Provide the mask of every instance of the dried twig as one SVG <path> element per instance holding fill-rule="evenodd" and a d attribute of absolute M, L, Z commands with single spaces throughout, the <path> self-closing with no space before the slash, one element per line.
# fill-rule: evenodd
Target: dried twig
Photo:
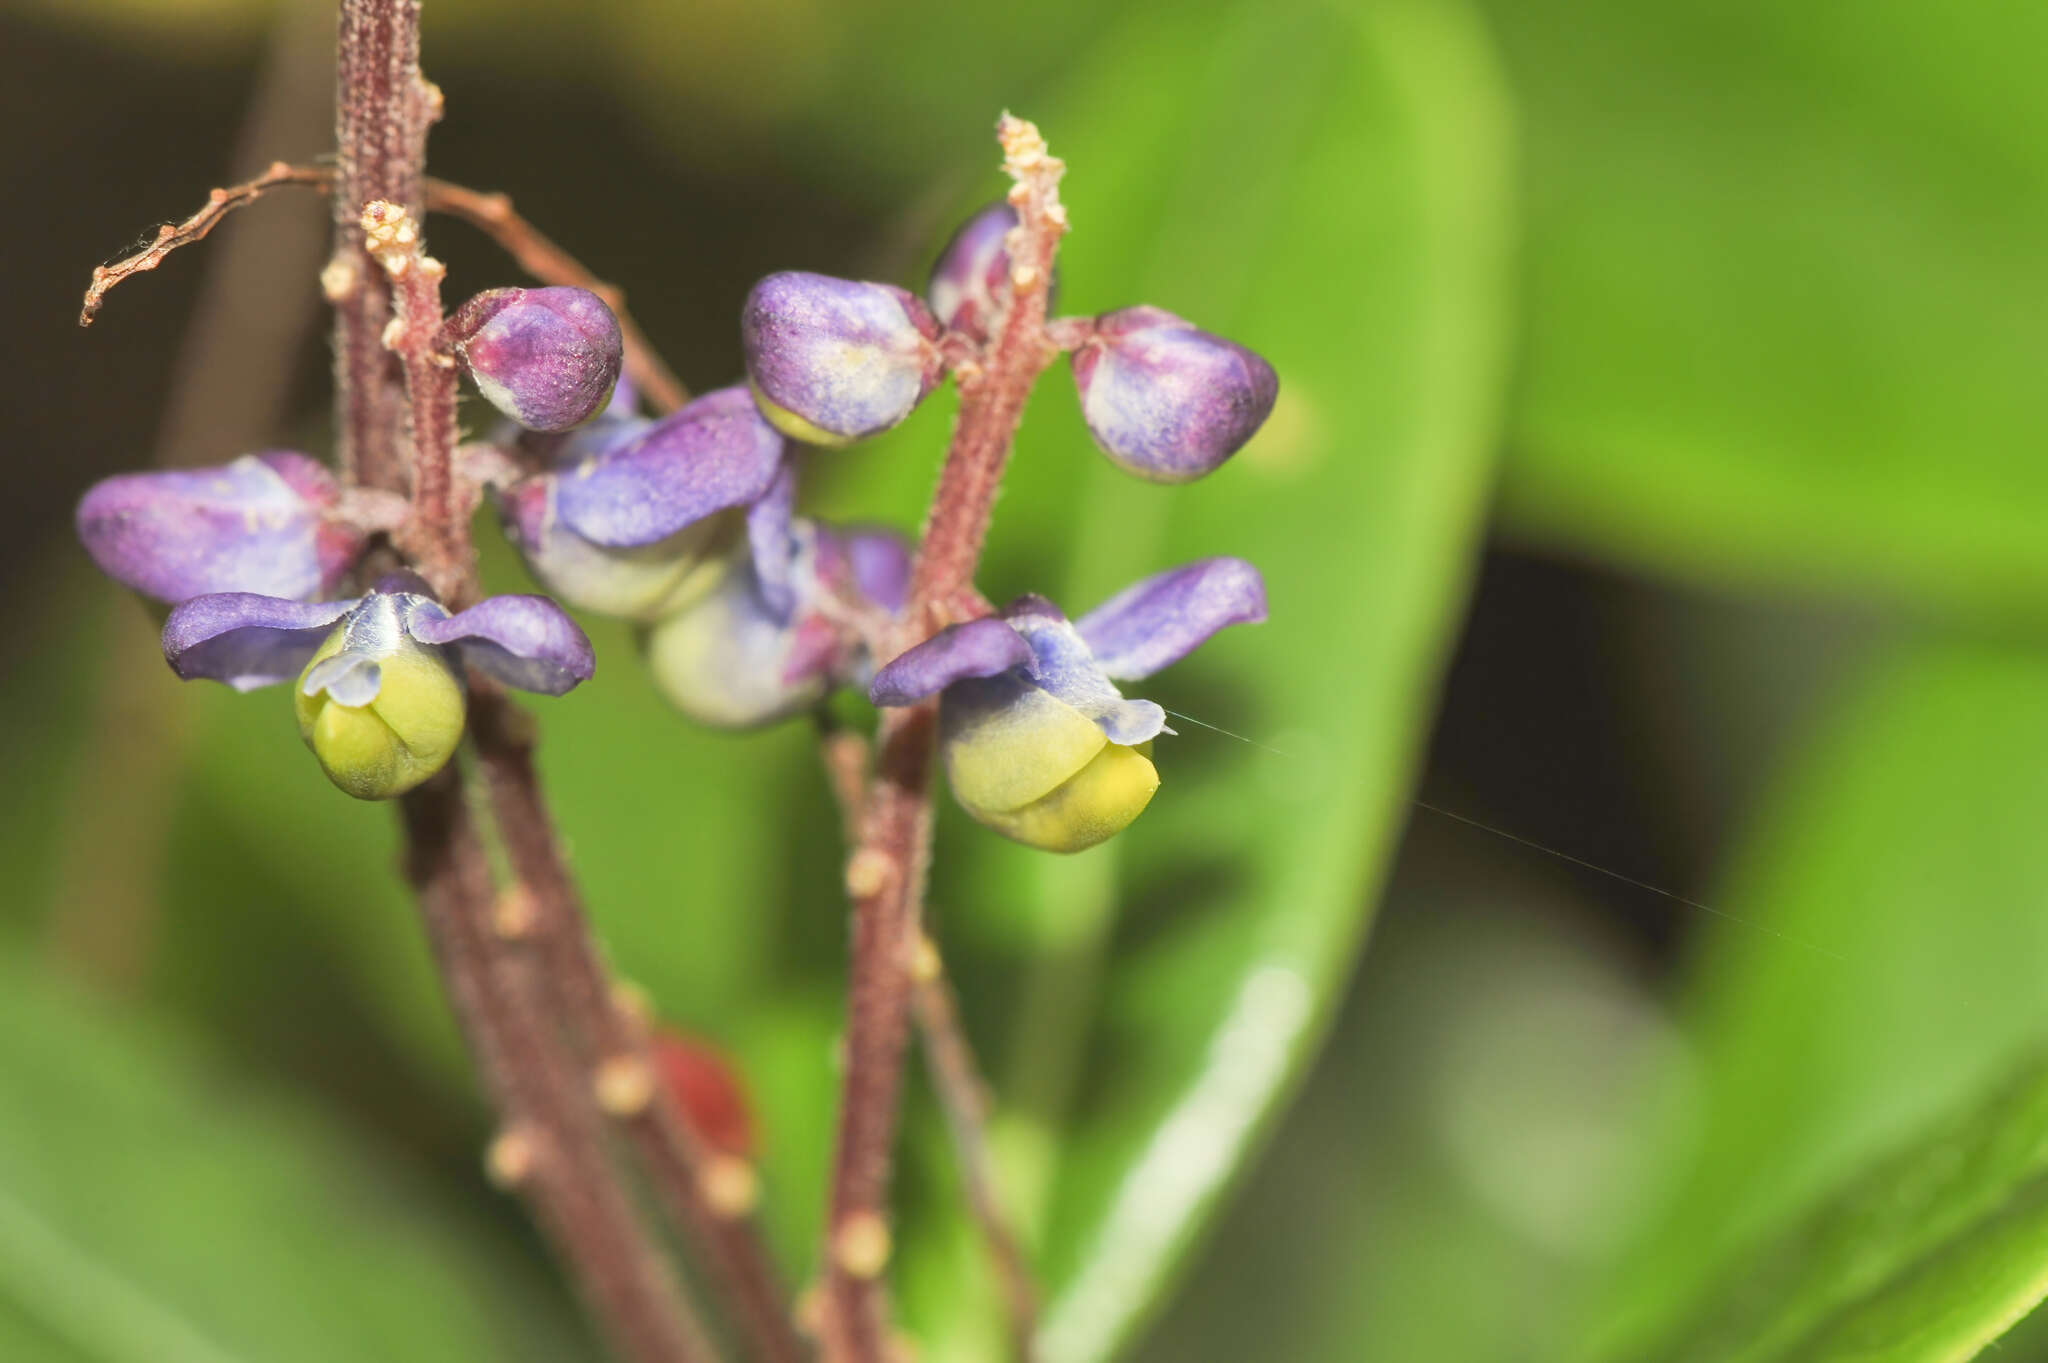
<path fill-rule="evenodd" d="M 601 279 L 517 213 L 508 195 L 479 191 L 428 176 L 420 182 L 426 211 L 459 218 L 488 235 L 529 275 L 545 284 L 578 286 L 600 295 L 618 318 L 624 342 L 624 367 L 629 380 L 659 411 L 673 411 L 689 399 L 687 389 L 664 362 L 626 309 L 623 290 Z M 181 223 L 162 225 L 148 246 L 113 263 L 96 268 L 82 304 L 79 324 L 91 326 L 111 289 L 134 274 L 154 270 L 170 252 L 202 240 L 228 214 L 281 187 L 300 186 L 331 193 L 338 174 L 333 167 L 276 162 L 250 181 L 211 191 L 207 204 Z"/>
<path fill-rule="evenodd" d="M 154 270 L 172 251 L 204 239 L 227 214 L 256 200 L 270 190 L 284 185 L 307 185 L 325 187 L 332 184 L 333 170 L 324 167 L 294 166 L 278 160 L 257 177 L 241 184 L 212 190 L 206 204 L 180 223 L 163 223 L 145 248 L 112 263 L 96 267 L 82 304 L 78 325 L 84 327 L 92 325 L 109 290 L 133 274 Z"/>

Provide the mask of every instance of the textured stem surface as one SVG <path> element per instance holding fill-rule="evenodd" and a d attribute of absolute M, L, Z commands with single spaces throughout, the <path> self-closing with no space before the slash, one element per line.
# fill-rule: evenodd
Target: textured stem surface
<path fill-rule="evenodd" d="M 532 759 L 529 721 L 502 693 L 479 693 L 472 710 L 471 727 L 498 824 L 529 921 L 505 925 L 537 953 L 552 1013 L 566 1022 L 587 1071 L 601 1087 L 610 1115 L 620 1122 L 667 1212 L 692 1234 L 722 1288 L 752 1356 L 766 1363 L 796 1363 L 807 1354 L 751 1214 L 755 1186 L 752 1166 L 709 1150 L 680 1111 L 673 1094 L 655 1080 L 644 1023 L 620 1003 L 561 851 Z"/>
<path fill-rule="evenodd" d="M 936 737 L 937 700 L 887 712 L 878 734 L 876 771 L 864 805 L 860 840 L 847 865 L 847 888 L 853 904 L 845 1071 L 830 1198 L 826 1268 L 825 1338 L 831 1363 L 886 1363 L 891 1353 L 883 1277 L 890 1251 L 888 1194 L 912 991 L 912 963 L 923 940 L 922 907 L 931 851 L 930 776 Z M 1000 483 L 1029 390 L 1057 352 L 1045 332 L 1049 282 L 1066 215 L 1057 193 L 1064 164 L 1051 156 L 1034 125 L 1005 115 L 997 127 L 1020 221 L 1006 242 L 1013 273 L 986 354 L 956 366 L 962 405 L 912 573 L 910 597 L 894 652 L 913 646 L 950 621 L 972 595 L 972 583 Z"/>
<path fill-rule="evenodd" d="M 484 848 L 451 770 L 402 798 L 408 868 L 452 1005 L 506 1121 L 491 1159 L 496 1176 L 521 1190 L 604 1334 L 633 1363 L 716 1363 L 718 1356 L 683 1297 L 664 1250 L 643 1225 L 611 1154 L 592 1076 L 566 1045 L 551 972 L 506 933 Z M 335 247 L 322 284 L 336 311 L 337 408 L 344 475 L 351 484 L 387 493 L 412 492 L 411 515 L 398 540 L 452 605 L 475 597 L 474 571 L 467 543 L 468 508 L 454 491 L 452 461 L 456 442 L 454 369 L 441 345 L 440 266 L 425 255 L 418 230 L 426 133 L 441 111 L 439 93 L 418 73 L 418 0 L 340 0 Z"/>

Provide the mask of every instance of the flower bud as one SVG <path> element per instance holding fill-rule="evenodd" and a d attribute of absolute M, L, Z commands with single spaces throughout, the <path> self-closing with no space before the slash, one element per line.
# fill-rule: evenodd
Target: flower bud
<path fill-rule="evenodd" d="M 965 811 L 983 825 L 1014 840 L 1042 850 L 1069 854 L 1093 847 L 1126 828 L 1147 807 L 1159 784 L 1149 739 L 1133 746 L 1112 742 L 1096 722 L 1047 691 L 1004 678 L 959 683 L 948 690 L 942 703 L 940 744 L 952 792 Z"/>
<path fill-rule="evenodd" d="M 927 285 L 927 300 L 940 325 L 978 340 L 986 339 L 996 311 L 997 300 L 1007 292 L 1010 263 L 1005 244 L 1006 235 L 1019 221 L 1016 210 L 1004 200 L 986 206 L 964 222 L 945 247 L 934 266 Z"/>
<path fill-rule="evenodd" d="M 549 432 L 571 430 L 604 411 L 622 368 L 622 335 L 616 319 L 604 301 L 589 291 L 569 286 L 536 289 L 504 288 L 489 290 L 470 299 L 451 318 L 447 328 L 456 356 L 481 393 L 498 410 L 528 429 Z"/>
<path fill-rule="evenodd" d="M 495 499 L 508 535 L 538 580 L 574 605 L 629 619 L 650 621 L 674 612 L 706 592 L 716 577 L 716 561 L 735 541 L 741 527 L 733 511 L 765 497 L 783 467 L 787 441 L 765 419 L 744 386 L 737 385 L 702 395 L 658 422 L 609 417 L 564 440 L 549 470 L 499 490 Z"/>
<path fill-rule="evenodd" d="M 740 1158 L 751 1157 L 754 1144 L 753 1124 L 743 1089 L 729 1062 L 708 1044 L 666 1028 L 656 1028 L 650 1039 L 650 1051 L 658 1075 L 697 1134 L 717 1153 Z"/>
<path fill-rule="evenodd" d="M 1213 470 L 1250 439 L 1272 410 L 1279 384 L 1272 367 L 1252 351 L 1199 329 L 1163 309 L 1139 306 L 1101 316 L 1095 335 L 1073 352 L 1072 366 L 1086 424 L 1099 447 L 1119 466 L 1142 478 L 1163 483 L 1189 482 Z"/>
<path fill-rule="evenodd" d="M 801 272 L 781 272 L 762 279 L 751 292 L 742 311 L 741 332 L 750 383 L 763 415 L 787 436 L 816 445 L 841 446 L 889 428 L 902 421 L 937 384 L 944 370 L 935 342 L 940 329 L 922 303 L 902 288 Z"/>
<path fill-rule="evenodd" d="M 331 594 L 353 562 L 364 539 L 357 529 L 328 518 L 340 495 L 330 471 L 309 456 L 287 450 L 242 456 L 225 466 L 124 474 L 102 480 L 87 491 L 75 514 L 78 536 L 99 567 L 114 579 L 150 597 L 172 604 L 214 592 L 249 591 L 296 600 L 309 600 Z"/>
<path fill-rule="evenodd" d="M 994 831 L 1045 851 L 1074 852 L 1094 846 L 1128 826 L 1149 803 L 1160 781 L 1150 759 L 1152 740 L 1166 729 L 1166 712 L 1154 702 L 1124 698 L 1112 679 L 1139 680 L 1180 659 L 1222 627 L 1266 618 L 1264 582 L 1250 563 L 1214 557 L 1154 575 L 1119 593 L 1075 624 L 1043 597 L 1023 595 L 995 615 L 947 627 L 887 663 L 873 677 L 868 696 L 878 706 L 906 706 L 939 695 L 939 746 L 954 797 L 971 816 Z"/>
<path fill-rule="evenodd" d="M 738 552 L 724 561 L 714 587 L 703 597 L 651 627 L 644 637 L 645 658 L 653 681 L 667 700 L 693 721 L 715 728 L 752 728 L 776 722 L 814 706 L 830 691 L 838 635 L 824 619 L 805 613 L 792 616 L 774 608 L 748 555 Z"/>
<path fill-rule="evenodd" d="M 642 546 L 612 547 L 590 541 L 563 522 L 555 503 L 559 488 L 555 475 L 531 478 L 497 495 L 497 505 L 505 531 L 533 576 L 547 592 L 578 608 L 629 620 L 650 621 L 684 607 L 708 591 L 717 578 L 719 552 L 738 535 L 737 522 L 727 517 L 710 517 L 687 524 L 665 538 Z"/>
<path fill-rule="evenodd" d="M 418 786 L 447 764 L 462 736 L 466 711 L 464 690 L 456 665 L 446 648 L 420 643 L 406 630 L 404 596 L 371 594 L 331 634 L 300 675 L 292 697 L 301 735 L 331 781 L 346 793 L 366 801 L 394 797 Z"/>

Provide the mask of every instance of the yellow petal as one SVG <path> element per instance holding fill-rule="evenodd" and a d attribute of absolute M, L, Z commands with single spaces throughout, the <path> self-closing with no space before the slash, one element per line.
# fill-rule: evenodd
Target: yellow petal
<path fill-rule="evenodd" d="M 364 706 L 344 706 L 325 693 L 309 697 L 295 685 L 294 706 L 302 736 L 332 783 L 359 799 L 388 799 L 414 788 L 444 767 L 460 741 L 467 709 L 461 684 L 451 666 L 438 654 L 414 643 L 378 660 L 381 677 L 377 696 Z M 307 667 L 340 650 L 343 631 L 338 629 Z"/>
<path fill-rule="evenodd" d="M 1044 850 L 1062 853 L 1078 852 L 1093 847 L 1126 828 L 1148 805 L 1159 784 L 1158 772 L 1144 751 L 1111 742 L 1075 776 L 1045 796 L 1016 810 L 1003 812 L 967 809 L 978 821 L 1014 840 Z"/>
<path fill-rule="evenodd" d="M 1017 686 L 1015 698 L 991 705 L 978 705 L 950 695 L 942 707 L 942 747 L 950 784 L 958 800 L 969 808 L 1001 812 L 1019 808 L 1043 796 L 1076 774 L 1109 743 L 1099 726 L 1072 707 L 1036 687 Z"/>
<path fill-rule="evenodd" d="M 804 443 L 831 448 L 842 447 L 852 443 L 852 438 L 827 431 L 794 412 L 775 403 L 764 395 L 757 385 L 750 383 L 750 388 L 762 416 L 779 431 L 790 438 Z"/>

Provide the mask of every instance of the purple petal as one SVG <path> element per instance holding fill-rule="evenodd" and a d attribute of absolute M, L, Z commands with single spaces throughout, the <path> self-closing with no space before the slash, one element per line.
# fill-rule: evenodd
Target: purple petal
<path fill-rule="evenodd" d="M 995 314 L 998 292 L 1007 280 L 1010 266 L 1004 239 L 1019 221 L 1016 211 L 1006 200 L 986 205 L 963 223 L 944 248 L 934 266 L 927 287 L 927 299 L 936 318 L 944 326 L 977 338 L 985 337 Z"/>
<path fill-rule="evenodd" d="M 1072 354 L 1072 369 L 1086 423 L 1098 446 L 1118 465 L 1142 478 L 1165 483 L 1187 482 L 1210 472 L 1243 446 L 1266 419 L 1277 397 L 1278 379 L 1269 363 L 1248 348 L 1202 330 L 1162 309 L 1140 306 L 1102 316 L 1094 337 Z"/>
<path fill-rule="evenodd" d="M 1146 578 L 1106 601 L 1078 622 L 1078 629 L 1106 676 L 1126 680 L 1143 679 L 1185 656 L 1218 630 L 1230 624 L 1263 622 L 1268 616 L 1265 589 L 1259 571 L 1242 559 L 1219 557 L 1199 561 Z"/>
<path fill-rule="evenodd" d="M 941 379 L 944 367 L 934 344 L 938 326 L 920 300 L 899 287 L 802 272 L 782 272 L 762 278 L 750 293 L 742 310 L 741 335 L 750 380 L 777 425 L 797 438 L 820 444 L 845 444 L 891 427 L 905 418 Z"/>
<path fill-rule="evenodd" d="M 587 636 L 561 608 L 544 596 L 499 594 L 446 618 L 432 618 L 424 612 L 414 615 L 409 630 L 420 642 L 456 646 L 466 662 L 506 685 L 548 695 L 561 695 L 594 675 L 594 654 Z"/>
<path fill-rule="evenodd" d="M 1042 597 L 1026 597 L 1012 603 L 1004 612 L 1034 655 L 1025 672 L 1030 682 L 1094 721 L 1111 741 L 1128 746 L 1148 741 L 1166 729 L 1164 710 L 1153 701 L 1126 699 L 1105 675 L 1078 630 Z"/>
<path fill-rule="evenodd" d="M 792 579 L 797 550 L 792 517 L 797 488 L 795 470 L 785 463 L 767 492 L 750 506 L 747 513 L 747 533 L 754 574 L 762 600 L 779 616 L 786 619 L 795 606 L 796 594 Z"/>
<path fill-rule="evenodd" d="M 181 679 L 215 679 L 243 691 L 288 680 L 301 672 L 338 621 L 358 603 L 354 600 L 308 603 L 249 593 L 231 592 L 196 596 L 173 609 L 166 622 L 162 642 L 166 660 Z"/>
<path fill-rule="evenodd" d="M 333 592 L 362 543 L 359 533 L 326 520 L 323 513 L 337 500 L 338 488 L 331 474 L 317 461 L 296 452 L 276 451 L 246 456 L 220 467 L 135 473 L 111 477 L 93 486 L 78 505 L 76 523 L 80 539 L 101 569 L 116 580 L 154 598 L 171 603 L 217 592 L 252 591 L 301 601 Z"/>
<path fill-rule="evenodd" d="M 767 493 L 783 460 L 785 441 L 762 417 L 746 387 L 738 386 L 707 393 L 623 442 L 557 467 L 556 511 L 564 524 L 592 543 L 618 548 L 651 544 L 716 511 L 752 502 Z"/>
<path fill-rule="evenodd" d="M 891 615 L 899 614 L 907 602 L 912 560 L 906 540 L 895 531 L 881 528 L 860 528 L 837 531 L 838 536 L 850 563 L 855 587 L 862 596 Z"/>
<path fill-rule="evenodd" d="M 579 288 L 558 286 L 534 289 L 503 288 L 486 291 L 467 301 L 449 320 L 448 329 L 456 356 L 486 399 L 500 411 L 531 430 L 567 431 L 592 419 L 607 407 L 622 365 L 622 335 L 614 314 L 597 295 Z"/>
<path fill-rule="evenodd" d="M 1005 620 L 994 616 L 959 625 L 951 626 L 896 658 L 879 670 L 869 688 L 869 699 L 878 706 L 906 706 L 937 693 L 954 682 L 969 678 L 990 677 L 1033 662 L 1031 645 Z"/>

